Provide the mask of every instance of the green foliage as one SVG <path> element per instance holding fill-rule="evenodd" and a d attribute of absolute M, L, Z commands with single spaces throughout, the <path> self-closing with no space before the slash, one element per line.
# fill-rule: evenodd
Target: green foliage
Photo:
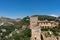
<path fill-rule="evenodd" d="M 57 32 L 59 31 L 56 29 L 50 28 L 50 32 L 51 30 L 55 36 L 58 36 Z"/>
<path fill-rule="evenodd" d="M 58 29 L 60 29 L 60 22 L 58 25 Z"/>
<path fill-rule="evenodd" d="M 23 31 L 22 32 L 24 36 L 31 37 L 31 30 L 28 28 L 27 28 Z"/>
<path fill-rule="evenodd" d="M 59 29 L 55 27 L 56 28 L 41 28 L 42 31 L 52 31 L 53 33 L 53 35 L 58 36 L 60 35 L 57 33 L 60 33 L 60 30 Z"/>
<path fill-rule="evenodd" d="M 1 36 L 2 40 L 6 40 L 4 39 L 6 35 L 8 35 L 15 30 L 15 26 L 13 25 L 9 25 L 11 26 L 0 26 L 0 29 L 7 29 L 6 30 L 6 32 L 3 32 L 0 30 L 1 32 L 2 33 L 4 34 L 2 35 Z"/>
<path fill-rule="evenodd" d="M 23 26 L 21 25 L 25 25 L 29 26 L 30 22 L 29 20 L 26 20 L 30 18 L 29 17 L 28 15 L 27 17 L 25 17 L 21 20 L 19 26 L 20 24 L 20 28 Z"/>
<path fill-rule="evenodd" d="M 42 27 L 41 26 L 41 30 L 44 31 L 48 31 L 50 29 Z"/>
<path fill-rule="evenodd" d="M 34 16 L 38 16 L 39 21 L 40 20 L 43 20 L 54 21 L 56 20 L 56 17 L 44 15 L 32 15 Z"/>
<path fill-rule="evenodd" d="M 5 30 L 7 31 L 2 34 L 7 35 L 10 33 L 15 30 L 15 26 L 13 25 L 9 26 L 0 26 L 0 29 L 7 29 Z"/>
<path fill-rule="evenodd" d="M 21 32 L 19 33 L 21 34 L 16 34 L 14 37 L 15 40 L 30 40 L 31 34 L 31 30 L 27 27 L 26 29 Z M 26 19 L 29 19 L 28 15 L 27 17 L 25 17 L 19 22 L 20 24 L 19 25 L 21 29 L 22 27 L 22 25 L 26 25 L 29 26 L 30 22 L 30 21 Z"/>
<path fill-rule="evenodd" d="M 26 19 L 29 19 L 29 17 L 28 15 L 26 18 L 25 16 L 22 20 L 24 26 L 25 25 L 29 26 L 30 22 L 30 21 Z"/>
<path fill-rule="evenodd" d="M 20 33 L 21 34 L 16 34 L 14 37 L 15 40 L 30 40 L 31 34 L 31 30 L 27 28 Z"/>

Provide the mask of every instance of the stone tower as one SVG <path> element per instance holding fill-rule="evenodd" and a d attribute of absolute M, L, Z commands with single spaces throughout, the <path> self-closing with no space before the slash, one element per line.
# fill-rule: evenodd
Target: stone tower
<path fill-rule="evenodd" d="M 31 35 L 31 40 L 41 40 L 41 36 L 40 38 L 41 35 L 41 32 L 40 27 L 38 23 L 38 17 L 30 17 L 30 23 Z"/>

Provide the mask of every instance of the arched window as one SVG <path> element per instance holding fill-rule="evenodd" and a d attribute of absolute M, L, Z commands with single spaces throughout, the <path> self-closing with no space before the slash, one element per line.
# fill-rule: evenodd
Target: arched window
<path fill-rule="evenodd" d="M 35 39 L 36 40 L 36 36 Z"/>
<path fill-rule="evenodd" d="M 59 40 L 58 36 L 57 39 L 58 40 Z"/>
<path fill-rule="evenodd" d="M 41 36 L 41 40 L 44 40 L 42 34 Z"/>

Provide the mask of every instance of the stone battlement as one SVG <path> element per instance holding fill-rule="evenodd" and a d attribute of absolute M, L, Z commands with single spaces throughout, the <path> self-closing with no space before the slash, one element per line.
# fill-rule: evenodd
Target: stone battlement
<path fill-rule="evenodd" d="M 46 20 L 42 21 L 38 20 L 38 17 L 30 17 L 30 23 L 31 35 L 31 40 L 60 40 L 60 37 L 56 37 L 52 35 L 51 37 L 46 37 L 41 31 L 41 27 L 48 28 L 52 28 L 58 25 L 58 22 L 52 21 L 48 21 Z"/>

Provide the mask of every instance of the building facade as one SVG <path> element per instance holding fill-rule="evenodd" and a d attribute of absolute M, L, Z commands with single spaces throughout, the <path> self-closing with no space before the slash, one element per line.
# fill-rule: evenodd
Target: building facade
<path fill-rule="evenodd" d="M 39 26 L 46 28 L 52 28 L 58 26 L 58 22 L 52 21 L 46 21 L 48 20 L 40 21 L 39 19 L 38 24 L 39 22 Z"/>
<path fill-rule="evenodd" d="M 41 31 L 41 27 L 48 28 L 52 28 L 58 25 L 58 22 L 52 21 L 46 21 L 48 20 L 42 21 L 38 20 L 38 17 L 30 17 L 30 23 L 31 35 L 31 40 L 49 40 L 47 39 L 52 40 L 58 40 L 54 38 L 56 37 L 53 38 L 51 37 L 46 38 L 42 33 Z"/>

